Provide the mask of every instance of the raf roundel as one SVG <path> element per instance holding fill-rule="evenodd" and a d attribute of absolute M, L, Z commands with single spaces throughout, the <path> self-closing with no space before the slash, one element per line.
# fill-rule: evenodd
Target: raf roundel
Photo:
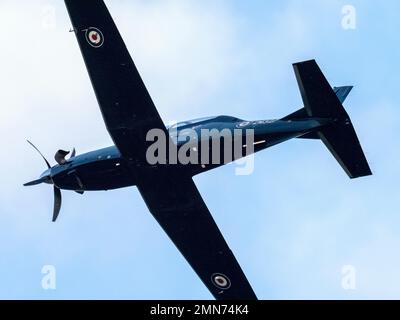
<path fill-rule="evenodd" d="M 92 27 L 87 29 L 85 34 L 87 42 L 93 47 L 97 48 L 101 47 L 104 43 L 104 38 L 103 34 L 99 29 Z"/>
<path fill-rule="evenodd" d="M 231 282 L 229 278 L 225 275 L 221 273 L 216 273 L 212 275 L 211 279 L 213 284 L 219 289 L 224 290 L 228 290 L 231 286 Z"/>

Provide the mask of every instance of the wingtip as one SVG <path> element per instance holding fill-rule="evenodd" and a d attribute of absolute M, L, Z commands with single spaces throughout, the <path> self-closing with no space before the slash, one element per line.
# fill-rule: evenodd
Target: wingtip
<path fill-rule="evenodd" d="M 374 175 L 374 174 L 371 170 L 371 169 L 367 168 L 369 169 L 364 172 L 360 173 L 356 175 L 349 175 L 350 179 L 354 180 L 355 179 L 370 177 Z"/>
<path fill-rule="evenodd" d="M 314 59 L 309 59 L 311 60 L 298 61 L 300 62 L 293 63 L 294 68 L 295 67 L 301 65 L 312 63 L 316 63 L 316 60 Z"/>

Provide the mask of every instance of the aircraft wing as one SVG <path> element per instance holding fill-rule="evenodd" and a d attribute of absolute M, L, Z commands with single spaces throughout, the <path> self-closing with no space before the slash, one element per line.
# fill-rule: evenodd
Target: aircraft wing
<path fill-rule="evenodd" d="M 238 263 L 219 230 L 196 187 L 191 177 L 185 175 L 181 172 L 176 172 L 173 166 L 149 167 L 145 158 L 146 152 L 151 142 L 146 142 L 146 133 L 152 129 L 162 129 L 169 136 L 163 123 L 114 22 L 102 0 L 65 0 L 66 5 L 100 106 L 108 131 L 123 157 L 140 164 L 131 171 L 137 179 L 137 186 L 149 209 L 159 223 L 214 296 L 218 299 L 257 299 Z"/>
<path fill-rule="evenodd" d="M 138 188 L 149 209 L 158 222 L 216 299 L 221 300 L 253 300 L 257 298 L 239 264 L 227 244 L 212 217 L 197 188 L 191 177 L 187 177 L 169 172 L 164 172 L 165 169 L 149 169 L 148 172 L 141 172 Z"/>
<path fill-rule="evenodd" d="M 149 143 L 146 142 L 146 134 L 151 129 L 161 129 L 167 131 L 146 88 L 132 59 L 116 26 L 106 6 L 102 0 L 64 0 L 66 4 L 73 26 L 93 87 L 107 128 L 115 144 L 123 156 L 128 159 L 143 162 Z"/>

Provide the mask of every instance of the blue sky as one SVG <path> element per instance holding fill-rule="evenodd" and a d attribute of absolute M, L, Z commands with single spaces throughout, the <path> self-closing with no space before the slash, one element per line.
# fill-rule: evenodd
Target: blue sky
<path fill-rule="evenodd" d="M 301 100 L 291 66 L 294 62 L 315 58 L 333 85 L 356 85 L 345 105 L 352 118 L 374 173 L 373 177 L 350 181 L 323 145 L 316 141 L 291 141 L 257 154 L 255 158 L 255 173 L 249 176 L 235 176 L 234 167 L 229 166 L 198 176 L 195 180 L 207 204 L 260 299 L 345 299 L 400 298 L 400 218 L 398 206 L 399 148 L 397 133 L 400 101 L 398 86 L 398 40 L 400 2 L 394 0 L 378 2 L 372 1 L 307 0 L 303 1 L 203 1 L 179 0 L 125 1 L 106 1 L 165 122 L 222 114 L 249 119 L 265 119 L 283 116 L 301 107 Z M 77 298 L 144 299 L 210 299 L 210 294 L 151 216 L 135 188 L 87 194 L 63 193 L 63 206 L 59 221 L 51 224 L 52 192 L 51 187 L 22 188 L 23 183 L 37 177 L 45 168 L 44 163 L 24 140 L 30 137 L 50 160 L 57 149 L 76 147 L 79 153 L 110 145 L 111 140 L 104 126 L 74 35 L 68 32 L 71 25 L 63 3 L 59 1 L 16 1 L 4 0 L 0 3 L 0 38 L 3 44 L 0 53 L 0 102 L 0 139 L 2 150 L 0 173 L 0 298 L 45 299 Z M 57 272 L 57 290 L 43 290 L 41 269 L 44 265 L 55 265 Z M 356 30 L 344 30 L 341 25 L 343 5 L 352 4 L 358 13 Z M 342 289 L 342 268 L 350 264 L 356 269 L 356 290 Z"/>

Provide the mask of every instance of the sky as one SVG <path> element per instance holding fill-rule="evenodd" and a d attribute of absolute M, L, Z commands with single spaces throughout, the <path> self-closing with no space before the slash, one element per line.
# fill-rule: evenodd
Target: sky
<path fill-rule="evenodd" d="M 393 0 L 377 1 L 307 0 L 303 1 L 175 0 L 107 0 L 107 4 L 165 123 L 221 114 L 252 120 L 280 118 L 300 108 L 302 103 L 292 68 L 292 63 L 315 58 L 332 85 L 355 85 L 354 90 L 345 103 L 375 176 L 351 181 L 320 141 L 293 140 L 256 154 L 254 174 L 237 177 L 233 166 L 226 166 L 195 177 L 195 181 L 213 216 L 260 299 L 400 299 L 400 213 L 398 206 L 400 169 L 398 162 L 400 151 L 396 130 L 399 126 L 400 108 L 398 69 L 400 50 L 398 39 L 400 2 Z M 69 32 L 71 24 L 63 2 L 54 0 L 16 1 L 0 0 L 0 102 L 0 144 L 2 151 L 0 170 L 0 299 L 212 299 L 211 295 L 152 217 L 135 187 L 112 191 L 87 193 L 83 196 L 70 192 L 63 192 L 63 208 L 57 223 L 51 223 L 53 193 L 48 184 L 25 189 L 22 184 L 38 177 L 45 168 L 44 162 L 26 142 L 27 137 L 34 142 L 52 163 L 55 150 L 76 148 L 79 154 L 111 145 L 74 34 Z M 43 288 L 43 266 L 53 266 L 56 273 L 56 288 Z M 344 28 L 342 10 L 348 4 L 355 10 L 355 28 Z"/>

